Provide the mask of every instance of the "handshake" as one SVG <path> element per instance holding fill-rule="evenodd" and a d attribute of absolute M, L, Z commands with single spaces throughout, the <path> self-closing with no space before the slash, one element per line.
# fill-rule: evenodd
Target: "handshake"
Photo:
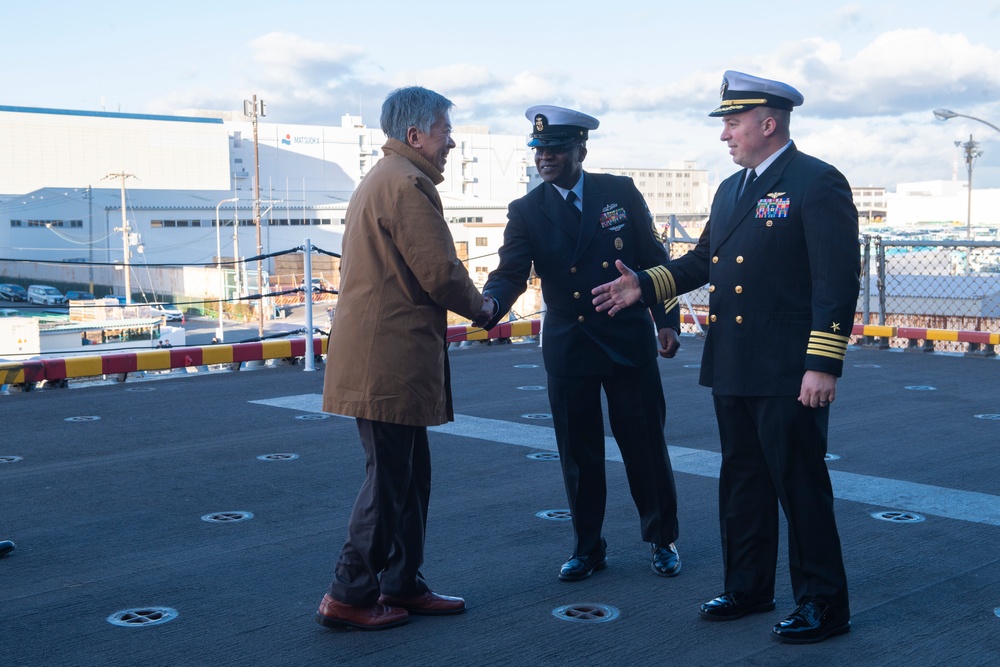
<path fill-rule="evenodd" d="M 494 318 L 496 307 L 496 303 L 489 291 L 485 291 L 482 296 L 483 300 L 480 312 L 472 319 L 472 324 L 477 327 L 481 327 L 485 328 L 488 323 Z"/>

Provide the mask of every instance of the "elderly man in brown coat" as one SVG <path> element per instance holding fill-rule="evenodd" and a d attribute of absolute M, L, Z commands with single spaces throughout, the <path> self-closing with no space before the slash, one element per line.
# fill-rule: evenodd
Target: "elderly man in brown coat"
<path fill-rule="evenodd" d="M 379 629 L 405 624 L 410 613 L 434 615 L 462 613 L 465 600 L 433 593 L 421 574 L 431 472 L 427 427 L 453 420 L 446 339 L 448 310 L 482 323 L 493 315 L 493 302 L 482 297 L 456 253 L 436 186 L 441 182 L 448 152 L 453 146 L 449 113 L 452 103 L 440 94 L 416 86 L 392 91 L 382 105 L 381 126 L 388 138 L 382 149 L 384 155 L 356 190 L 347 208 L 340 297 L 331 329 L 323 399 L 323 411 L 355 417 L 366 458 L 367 475 L 350 517 L 347 539 L 337 563 L 333 581 L 316 614 L 321 625 Z"/>

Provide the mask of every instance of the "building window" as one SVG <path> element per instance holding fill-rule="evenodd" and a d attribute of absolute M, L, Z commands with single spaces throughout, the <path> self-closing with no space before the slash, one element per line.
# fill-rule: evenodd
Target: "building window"
<path fill-rule="evenodd" d="M 475 245 L 478 247 L 485 247 L 489 245 L 487 237 L 475 237 Z"/>
<path fill-rule="evenodd" d="M 20 220 L 13 220 L 13 218 L 10 222 L 10 226 L 13 227 L 21 227 L 22 225 L 22 221 Z"/>

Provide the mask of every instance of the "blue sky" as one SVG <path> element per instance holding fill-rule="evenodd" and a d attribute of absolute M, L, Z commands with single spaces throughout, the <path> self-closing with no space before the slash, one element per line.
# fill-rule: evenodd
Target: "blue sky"
<path fill-rule="evenodd" d="M 393 0 L 247 2 L 81 2 L 40 0 L 4 8 L 5 35 L 0 72 L 2 105 L 165 114 L 193 108 L 235 110 L 254 93 L 268 102 L 268 121 L 337 124 L 344 113 L 361 114 L 365 123 L 375 127 L 382 98 L 393 87 L 416 84 L 434 88 L 456 101 L 453 123 L 487 125 L 494 133 L 527 133 L 523 110 L 532 104 L 551 103 L 578 108 L 602 119 L 601 129 L 591 134 L 589 163 L 602 166 L 661 167 L 677 160 L 693 160 L 720 179 L 735 169 L 718 137 L 722 123 L 705 115 L 716 105 L 722 74 L 728 68 L 786 81 L 802 91 L 807 102 L 793 114 L 793 137 L 801 148 L 838 166 L 854 185 L 884 185 L 917 180 L 967 178 L 955 141 L 974 135 L 984 153 L 973 170 L 975 187 L 1000 187 L 1000 134 L 985 125 L 959 118 L 940 123 L 931 110 L 944 107 L 1000 125 L 1000 0 L 828 2 L 665 2 L 661 0 L 562 3 L 517 0 L 416 3 Z"/>

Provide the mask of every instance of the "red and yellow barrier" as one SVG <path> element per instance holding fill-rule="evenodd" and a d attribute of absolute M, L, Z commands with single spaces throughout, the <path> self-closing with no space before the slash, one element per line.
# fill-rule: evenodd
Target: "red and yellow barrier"
<path fill-rule="evenodd" d="M 1000 345 L 1000 333 L 995 333 L 976 331 L 969 331 L 875 325 L 853 324 L 852 335 L 883 338 L 901 338 L 913 340 L 952 341 L 985 345 Z M 707 316 L 703 314 L 698 314 L 698 321 L 703 326 L 708 326 Z M 693 317 L 686 312 L 681 318 L 683 323 L 693 323 Z"/>
<path fill-rule="evenodd" d="M 200 347 L 187 347 L 146 350 L 132 352 L 33 360 L 18 362 L 0 363 L 0 384 L 16 384 L 147 371 L 284 358 L 303 357 L 306 351 L 306 342 L 304 338 L 296 338 L 227 345 L 223 344 Z M 313 355 L 326 354 L 328 342 L 327 336 L 314 336 L 313 341 Z"/>
<path fill-rule="evenodd" d="M 487 331 L 481 328 L 469 325 L 461 325 L 449 326 L 447 332 L 447 342 L 474 341 L 539 335 L 541 328 L 541 320 L 516 320 L 518 321 L 498 323 L 492 330 Z"/>
<path fill-rule="evenodd" d="M 0 384 L 17 384 L 148 371 L 305 356 L 306 346 L 304 337 L 227 345 L 223 344 L 209 346 L 146 350 L 133 352 L 0 363 Z M 852 334 L 856 336 L 932 341 L 952 341 L 981 345 L 1000 345 L 1000 333 L 854 324 Z M 448 342 L 479 341 L 516 337 L 537 336 L 541 330 L 541 319 L 502 322 L 489 331 L 469 325 L 448 326 L 447 337 Z M 327 354 L 328 337 L 324 336 L 313 337 L 313 354 Z M 682 323 L 694 323 L 692 314 L 682 314 Z M 697 314 L 698 322 L 707 327 L 707 315 Z"/>

